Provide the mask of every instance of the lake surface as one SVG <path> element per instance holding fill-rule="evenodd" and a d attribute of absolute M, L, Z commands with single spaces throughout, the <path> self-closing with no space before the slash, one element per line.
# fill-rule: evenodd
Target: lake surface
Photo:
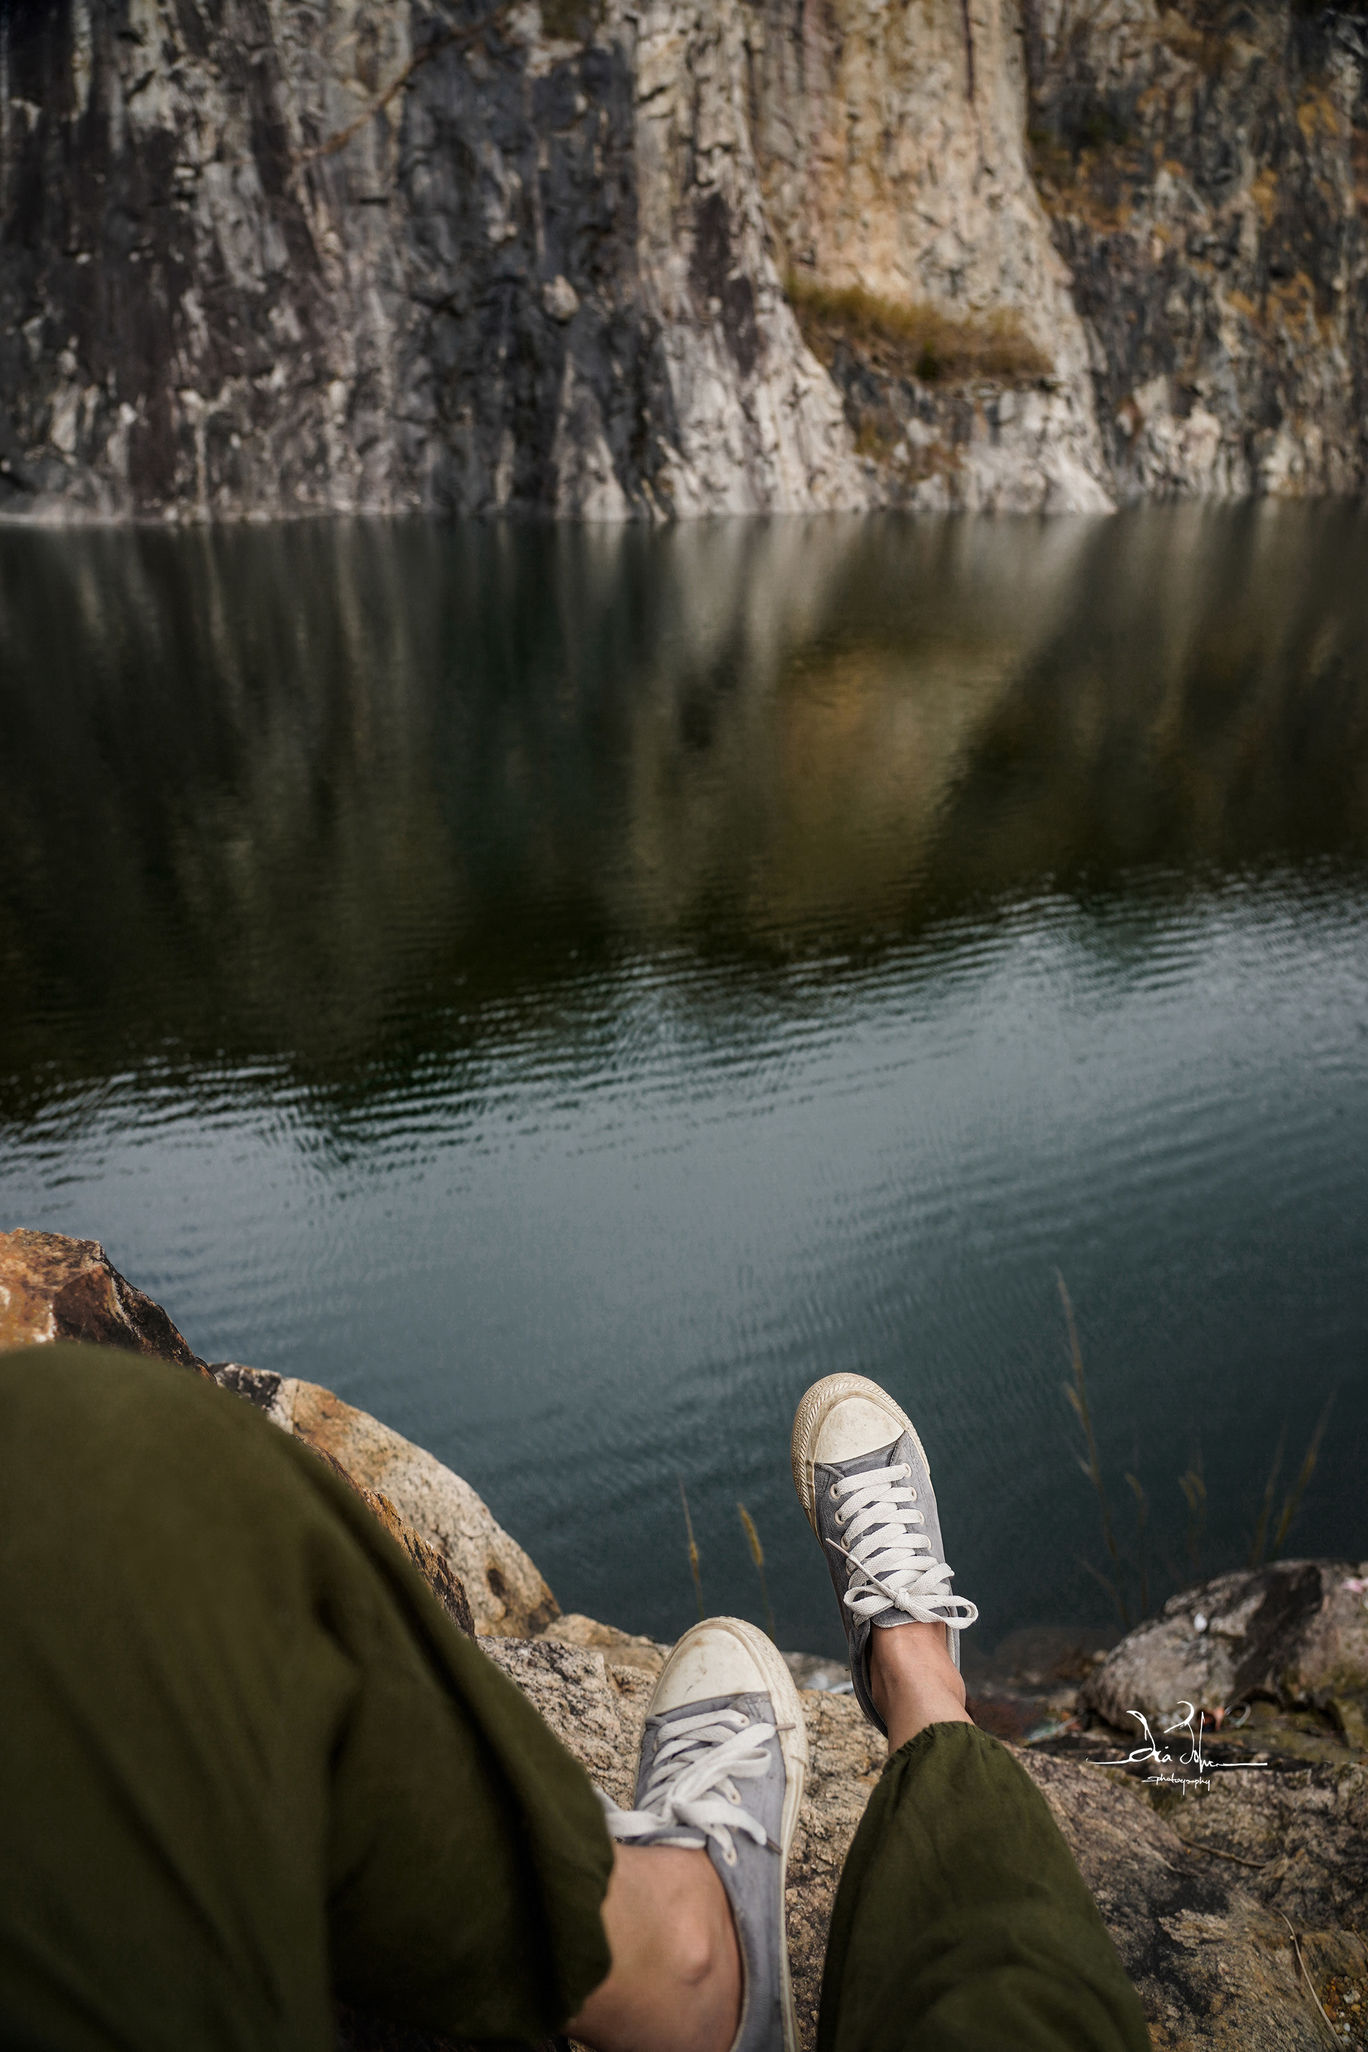
<path fill-rule="evenodd" d="M 873 1373 L 908 1405 L 928 1442 L 959 1587 L 982 1605 L 986 1642 L 1019 1623 L 1109 1619 L 1096 1503 L 1078 1468 L 1058 1270 L 1075 1302 L 1099 1441 L 1124 1545 L 1135 1551 L 1131 1470 L 1148 1493 L 1150 1595 L 1182 1579 L 1191 1531 L 1178 1477 L 1199 1467 L 1208 1493 L 1204 1569 L 1242 1562 L 1280 1434 L 1285 1487 L 1332 1392 L 1331 1424 L 1289 1550 L 1367 1554 L 1368 1104 L 1368 519 L 1350 508 L 1151 509 L 1102 521 L 721 521 L 656 534 L 351 522 L 218 532 L 0 533 L 0 1221 L 96 1236 L 204 1352 L 319 1380 L 383 1416 L 467 1475 L 544 1568 L 563 1605 L 668 1636 L 694 1613 L 677 1485 L 688 1487 L 708 1606 L 765 1618 L 736 1503 L 758 1522 L 781 1642 L 822 1651 L 840 1642 L 820 1556 L 791 1494 L 787 1425 L 806 1382 L 836 1368 Z"/>

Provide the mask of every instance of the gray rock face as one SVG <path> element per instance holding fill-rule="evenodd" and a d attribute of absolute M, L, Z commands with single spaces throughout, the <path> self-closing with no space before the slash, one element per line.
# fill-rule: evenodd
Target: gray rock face
<path fill-rule="evenodd" d="M 1135 1731 L 1132 1710 L 1152 1715 L 1188 1701 L 1222 1723 L 1229 1712 L 1259 1699 L 1286 1709 L 1306 1707 L 1319 1711 L 1360 1747 L 1368 1747 L 1368 1564 L 1297 1561 L 1228 1574 L 1171 1598 L 1157 1618 L 1130 1633 L 1083 1685 L 1080 1702 L 1122 1731 Z"/>
<path fill-rule="evenodd" d="M 99 1243 L 20 1228 L 0 1235 L 0 1352 L 41 1348 L 58 1341 L 74 1341 L 153 1356 L 212 1380 L 257 1405 L 279 1426 L 310 1444 L 358 1494 L 429 1584 L 458 1628 L 469 1634 L 477 1628 L 462 1577 L 471 1575 L 482 1631 L 536 1630 L 558 1607 L 527 1555 L 501 1529 L 470 1486 L 384 1426 L 314 1386 L 232 1363 L 210 1366 L 194 1353 L 161 1306 L 122 1277 Z M 31 1373 L 42 1374 L 42 1353 L 30 1355 Z"/>
<path fill-rule="evenodd" d="M 891 9 L 878 0 L 406 0 L 230 1 L 208 12 L 181 0 L 5 0 L 0 28 L 0 516 L 209 518 L 342 510 L 536 513 L 598 519 L 897 505 L 1099 510 L 1135 493 L 1356 490 L 1364 479 L 1364 34 L 1356 16 L 1274 0 L 1254 12 L 1222 0 L 1179 14 L 1144 0 L 933 0 Z M 894 362 L 855 327 L 819 361 L 802 337 L 800 288 L 864 292 L 893 323 L 920 309 L 969 339 L 1016 337 L 1012 351 L 937 368 L 934 348 Z"/>
<path fill-rule="evenodd" d="M 1358 490 L 1365 477 L 1364 316 L 1368 303 L 1368 252 L 1363 203 L 1367 118 L 1368 21 L 1356 10 L 1204 0 L 1196 8 L 1164 9 L 1151 0 L 1109 0 L 1100 8 L 1072 0 L 1028 0 L 1027 13 L 1033 155 L 1038 184 L 1090 341 L 1099 426 L 1119 497 L 1191 491 L 1220 495 Z"/>
<path fill-rule="evenodd" d="M 594 518 L 862 504 L 864 494 L 835 392 L 802 348 L 769 255 L 742 107 L 738 9 L 675 5 L 611 13 L 567 5 L 294 5 L 291 0 L 229 0 L 209 17 L 178 0 L 58 0 L 52 7 L 7 9 L 0 52 L 0 391 L 0 484 L 5 510 L 40 514 L 208 516 L 335 509 L 550 512 Z"/>

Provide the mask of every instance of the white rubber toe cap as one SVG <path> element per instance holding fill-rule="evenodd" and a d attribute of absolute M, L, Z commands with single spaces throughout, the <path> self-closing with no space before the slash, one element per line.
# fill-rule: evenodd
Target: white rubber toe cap
<path fill-rule="evenodd" d="M 652 1715 L 675 1709 L 687 1703 L 733 1694 L 769 1692 L 774 1678 L 772 1659 L 766 1662 L 756 1641 L 762 1636 L 743 1620 L 717 1618 L 704 1621 L 687 1632 L 674 1647 L 660 1676 L 650 1704 Z"/>
<path fill-rule="evenodd" d="M 880 1403 L 862 1395 L 851 1395 L 833 1406 L 820 1421 L 812 1444 L 812 1458 L 817 1462 L 830 1464 L 841 1463 L 884 1447 L 897 1439 L 903 1428 L 900 1415 L 888 1401 Z"/>
<path fill-rule="evenodd" d="M 889 1446 L 906 1431 L 925 1462 L 920 1440 L 904 1410 L 871 1379 L 844 1372 L 821 1379 L 807 1391 L 797 1408 L 790 1447 L 795 1484 L 804 1508 L 815 1527 L 813 1469 L 818 1464 L 839 1465 Z"/>

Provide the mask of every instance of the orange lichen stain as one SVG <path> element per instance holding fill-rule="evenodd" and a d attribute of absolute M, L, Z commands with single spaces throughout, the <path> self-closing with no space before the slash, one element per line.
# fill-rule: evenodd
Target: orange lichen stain
<path fill-rule="evenodd" d="M 1131 226 L 1132 210 L 1128 205 L 1121 203 L 1110 204 L 1087 192 L 1080 195 L 1081 202 L 1078 211 L 1082 219 L 1098 234 L 1116 235 L 1126 232 Z"/>
<path fill-rule="evenodd" d="M 1229 291 L 1226 295 L 1226 303 L 1232 311 L 1251 323 L 1258 323 L 1260 316 L 1260 311 L 1254 300 L 1247 294 L 1237 288 Z"/>
<path fill-rule="evenodd" d="M 1303 327 L 1318 328 L 1315 286 L 1305 271 L 1299 271 L 1288 279 L 1270 282 L 1268 295 L 1283 323 L 1290 328 Z"/>
<path fill-rule="evenodd" d="M 1218 32 L 1184 22 L 1172 23 L 1171 16 L 1165 18 L 1163 42 L 1174 56 L 1197 69 L 1206 77 L 1215 77 L 1223 71 L 1232 50 L 1231 38 Z"/>
<path fill-rule="evenodd" d="M 1048 214 L 1057 217 L 1076 218 L 1097 234 L 1117 234 L 1131 230 L 1135 211 L 1127 199 L 1112 200 L 1102 197 L 1091 185 L 1092 160 L 1089 153 L 1084 153 L 1076 166 L 1068 158 L 1064 163 L 1044 164 L 1037 158 L 1037 187 L 1042 206 Z"/>
<path fill-rule="evenodd" d="M 1318 135 L 1334 138 L 1341 133 L 1340 116 L 1328 93 L 1323 90 L 1309 94 L 1297 107 L 1296 118 L 1304 139 L 1308 145 L 1314 143 Z"/>
<path fill-rule="evenodd" d="M 1368 211 L 1368 130 L 1355 126 L 1352 132 L 1350 147 L 1350 167 L 1356 203 L 1360 211 Z"/>
<path fill-rule="evenodd" d="M 858 456 L 879 463 L 887 461 L 903 438 L 902 424 L 892 415 L 866 413 L 861 416 L 855 436 L 855 451 Z"/>
<path fill-rule="evenodd" d="M 1251 184 L 1249 191 L 1265 228 L 1271 226 L 1276 211 L 1278 184 L 1276 173 L 1267 166 Z"/>

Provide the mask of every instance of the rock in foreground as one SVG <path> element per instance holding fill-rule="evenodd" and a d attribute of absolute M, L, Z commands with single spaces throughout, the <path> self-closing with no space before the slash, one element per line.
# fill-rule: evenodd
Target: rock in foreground
<path fill-rule="evenodd" d="M 98 1242 L 20 1228 L 0 1235 L 0 1351 L 56 1341 L 87 1341 L 163 1358 L 207 1376 L 210 1370 L 191 1349 L 163 1309 L 116 1271 Z"/>
<path fill-rule="evenodd" d="M 1080 1700 L 1121 1731 L 1136 1729 L 1130 1713 L 1137 1708 L 1173 1706 L 1185 1701 L 1207 1710 L 1216 1724 L 1259 1701 L 1285 1709 L 1315 1711 L 1362 1750 L 1368 1743 L 1368 1564 L 1292 1561 L 1225 1575 L 1171 1598 L 1158 1617 L 1132 1631 L 1085 1684 Z"/>
<path fill-rule="evenodd" d="M 332 1460 L 358 1487 L 378 1492 L 390 1501 L 401 1520 L 437 1553 L 465 1588 L 477 1633 L 483 1635 L 536 1634 L 560 1614 L 554 1596 L 529 1556 L 501 1527 L 473 1488 L 423 1449 L 321 1386 L 232 1363 L 211 1370 L 220 1382 L 259 1405 L 275 1423 Z"/>
<path fill-rule="evenodd" d="M 160 1358 L 209 1378 L 255 1403 L 279 1426 L 313 1447 L 353 1486 L 418 1568 L 459 1627 L 484 1633 L 537 1631 L 559 1613 L 554 1597 L 523 1549 L 505 1533 L 469 1484 L 396 1433 L 316 1385 L 233 1364 L 209 1365 L 195 1354 L 163 1309 L 119 1274 L 99 1243 L 21 1229 L 0 1235 L 0 1351 L 66 1340 L 94 1342 Z"/>
<path fill-rule="evenodd" d="M 1168 2052 L 1230 2047 L 1230 2052 L 1314 2052 L 1328 2036 L 1307 1987 L 1308 1974 L 1323 2001 L 1368 1984 L 1368 1765 L 1347 1755 L 1339 1766 L 1285 1767 L 1218 1778 L 1210 1793 L 1152 1800 L 1149 1785 L 1089 1763 L 1013 1749 L 1050 1802 L 1140 1992 L 1157 2046 Z M 789 1938 L 803 2052 L 813 2045 L 827 1930 L 842 1862 L 883 1762 L 884 1745 L 849 1697 L 804 1690 L 802 1700 L 812 1752 L 809 1781 L 788 1881 Z M 614 1800 L 630 1800 L 632 1772 L 653 1678 L 639 1666 L 618 1664 L 611 1649 L 542 1639 L 492 1641 L 487 1648 Z"/>

